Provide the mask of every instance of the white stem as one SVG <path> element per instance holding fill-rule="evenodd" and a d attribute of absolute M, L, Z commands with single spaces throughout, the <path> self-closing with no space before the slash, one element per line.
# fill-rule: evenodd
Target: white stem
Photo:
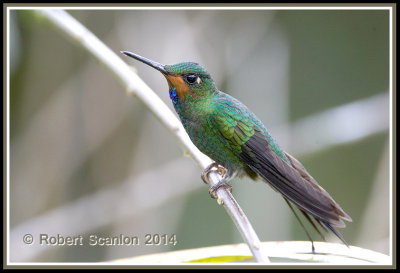
<path fill-rule="evenodd" d="M 198 150 L 191 141 L 180 122 L 161 99 L 153 92 L 127 64 L 86 28 L 67 13 L 62 10 L 43 9 L 38 11 L 46 17 L 63 31 L 71 37 L 103 63 L 118 77 L 127 88 L 127 92 L 134 95 L 152 111 L 155 116 L 176 136 L 182 146 L 203 169 L 212 163 L 212 160 Z M 224 206 L 239 230 L 243 238 L 249 247 L 256 261 L 262 263 L 269 263 L 269 259 L 262 250 L 260 241 L 258 237 L 247 218 L 229 191 L 222 187 L 217 190 L 218 202 Z M 221 176 L 215 172 L 211 172 L 209 176 L 209 181 L 212 186 L 216 184 L 221 180 Z"/>

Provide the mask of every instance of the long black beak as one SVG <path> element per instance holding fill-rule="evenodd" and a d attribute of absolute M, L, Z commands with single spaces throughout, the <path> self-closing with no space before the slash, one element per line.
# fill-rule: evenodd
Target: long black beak
<path fill-rule="evenodd" d="M 141 56 L 131 52 L 127 51 L 122 51 L 120 52 L 126 55 L 144 63 L 158 70 L 165 75 L 169 74 L 168 73 L 165 69 L 165 65 L 158 63 Z"/>

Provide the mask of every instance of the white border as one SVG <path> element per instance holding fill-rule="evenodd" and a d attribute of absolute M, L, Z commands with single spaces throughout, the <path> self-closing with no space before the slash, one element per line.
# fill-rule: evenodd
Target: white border
<path fill-rule="evenodd" d="M 390 240 L 389 255 L 393 260 L 393 228 L 392 230 L 393 221 L 392 217 L 393 213 L 393 200 L 392 196 L 393 184 L 393 140 L 392 136 L 393 130 L 392 126 L 393 122 L 392 116 L 393 110 L 392 104 L 393 84 L 393 6 L 382 6 L 383 4 L 375 7 L 371 6 L 367 7 L 357 6 L 336 7 L 332 6 L 314 7 L 293 7 L 275 6 L 267 7 L 263 6 L 245 7 L 227 7 L 223 6 L 207 7 L 202 6 L 164 7 L 156 7 L 152 6 L 138 7 L 129 6 L 125 7 L 84 7 L 62 6 L 34 7 L 36 6 L 16 7 L 7 7 L 7 21 L 6 25 L 7 33 L 7 70 L 6 89 L 7 113 L 6 115 L 7 119 L 6 123 L 7 133 L 6 139 L 7 147 L 7 161 L 6 165 L 7 169 L 7 243 L 7 266 L 64 266 L 68 265 L 75 266 L 97 266 L 102 265 L 106 268 L 110 266 L 115 267 L 115 264 L 87 263 L 58 263 L 10 262 L 10 210 L 9 212 L 10 204 L 10 149 L 9 151 L 10 144 L 9 140 L 10 136 L 9 120 L 10 112 L 9 94 L 10 90 L 9 82 L 10 60 L 10 47 L 9 43 L 10 25 L 10 11 L 15 10 L 30 10 L 53 9 L 76 10 L 388 10 L 389 12 L 389 62 L 389 94 L 390 98 L 389 115 L 390 124 L 389 135 L 389 145 L 390 149 L 389 156 L 390 164 L 389 168 L 390 174 L 389 200 L 391 205 L 389 209 L 390 215 Z M 284 264 L 287 265 L 303 265 L 301 262 L 294 264 Z M 270 266 L 283 265 L 280 263 L 275 263 Z M 312 264 L 307 263 L 304 265 L 312 266 Z M 148 265 L 157 267 L 160 265 Z M 258 264 L 247 264 L 250 266 Z M 321 266 L 321 264 L 316 264 L 316 266 Z M 205 264 L 208 265 L 217 265 L 215 264 Z M 236 263 L 232 265 L 240 265 Z"/>

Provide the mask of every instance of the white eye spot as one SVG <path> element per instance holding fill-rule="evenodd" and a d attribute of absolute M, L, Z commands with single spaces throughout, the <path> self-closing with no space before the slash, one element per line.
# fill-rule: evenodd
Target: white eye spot
<path fill-rule="evenodd" d="M 201 78 L 199 77 L 197 77 L 196 83 L 199 84 L 203 83 L 202 82 Z"/>

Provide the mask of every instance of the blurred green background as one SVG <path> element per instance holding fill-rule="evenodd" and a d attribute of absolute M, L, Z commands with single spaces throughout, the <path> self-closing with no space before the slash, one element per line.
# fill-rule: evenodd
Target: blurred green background
<path fill-rule="evenodd" d="M 130 97 L 115 76 L 81 47 L 33 11 L 15 10 L 10 12 L 10 261 L 71 262 L 103 261 L 151 253 L 242 242 L 240 235 L 224 209 L 209 197 L 208 188 L 200 179 L 200 170 L 194 161 L 186 157 L 173 136 L 135 97 Z M 68 10 L 70 14 L 89 29 L 126 62 L 135 67 L 142 79 L 173 109 L 169 99 L 167 83 L 160 73 L 119 53 L 120 50 L 128 50 L 162 63 L 169 64 L 185 61 L 195 61 L 207 68 L 219 88 L 242 101 L 259 117 L 285 150 L 298 158 L 313 176 L 354 220 L 341 232 L 349 244 L 389 254 L 390 249 L 389 100 L 389 10 L 128 10 Z M 307 240 L 305 234 L 282 198 L 265 183 L 236 179 L 232 182 L 234 194 L 262 241 Z M 115 236 L 121 234 L 140 237 L 140 246 L 93 247 L 87 244 L 80 246 L 40 246 L 37 241 L 39 234 L 71 236 L 82 235 Z M 145 246 L 145 234 L 176 235 L 177 245 Z M 35 241 L 31 247 L 22 243 L 22 236 L 28 233 L 34 235 Z M 339 242 L 336 238 L 327 235 L 328 241 Z M 312 233 L 315 240 L 320 240 L 317 234 Z"/>

